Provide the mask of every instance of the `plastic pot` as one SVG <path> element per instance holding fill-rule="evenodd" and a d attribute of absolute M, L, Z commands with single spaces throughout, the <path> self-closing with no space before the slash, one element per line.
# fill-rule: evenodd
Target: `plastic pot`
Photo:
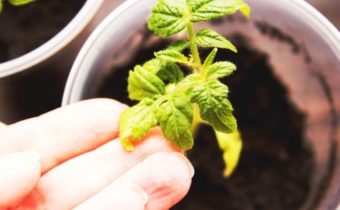
<path fill-rule="evenodd" d="M 0 121 L 8 124 L 39 115 L 60 106 L 65 83 L 69 72 L 76 57 L 82 45 L 97 25 L 116 7 L 124 0 L 113 0 L 111 1 L 95 0 L 84 1 L 82 8 L 62 30 L 47 42 L 34 50 L 22 56 L 4 63 L 0 63 L 0 99 Z"/>
<path fill-rule="evenodd" d="M 91 0 L 87 0 L 81 9 L 71 21 L 57 34 L 45 43 L 30 52 L 19 57 L 0 64 L 0 77 L 4 77 L 18 72 L 26 70 L 33 66 L 43 62 L 55 54 L 62 49 L 68 44 L 76 37 L 77 37 L 92 19 L 102 4 L 104 0 L 99 0 L 95 1 Z"/>
<path fill-rule="evenodd" d="M 312 186 L 305 200 L 298 208 L 305 210 L 311 209 L 326 210 L 333 210 L 337 209 L 340 199 L 339 183 L 340 173 L 340 135 L 339 131 L 340 107 L 340 34 L 331 23 L 316 10 L 304 1 L 296 0 L 273 1 L 269 0 L 248 0 L 253 11 L 250 21 L 237 16 L 231 20 L 217 21 L 208 25 L 226 35 L 241 34 L 247 38 L 253 47 L 260 50 L 268 55 L 269 63 L 273 67 L 275 75 L 287 89 L 290 101 L 297 109 L 302 111 L 306 116 L 305 121 L 306 128 L 304 132 L 307 142 L 310 146 L 314 156 L 314 166 L 310 181 Z M 114 64 L 119 62 L 121 52 L 125 50 L 127 54 L 133 56 L 133 47 L 139 46 L 130 39 L 144 29 L 151 7 L 156 0 L 145 1 L 131 0 L 121 5 L 106 18 L 94 32 L 87 41 L 80 52 L 74 64 L 68 79 L 63 98 L 63 105 L 90 98 L 96 97 L 97 88 L 107 75 L 115 71 Z M 119 87 L 119 90 L 111 91 L 125 91 L 126 87 Z M 203 23 L 200 27 L 207 25 Z"/>

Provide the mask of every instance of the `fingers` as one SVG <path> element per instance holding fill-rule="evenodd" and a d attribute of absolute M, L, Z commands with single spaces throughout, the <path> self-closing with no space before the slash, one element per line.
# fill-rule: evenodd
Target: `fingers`
<path fill-rule="evenodd" d="M 39 154 L 35 152 L 24 152 L 22 153 L 16 153 L 0 157 L 0 209 L 7 209 L 7 207 L 13 207 L 19 204 L 23 199 L 26 196 L 30 193 L 36 184 L 40 176 L 41 169 L 40 160 Z"/>
<path fill-rule="evenodd" d="M 20 122 L 4 129 L 0 130 L 0 155 L 21 151 L 33 150 L 39 152 L 41 156 L 42 168 L 43 173 L 64 161 L 83 153 L 91 150 L 118 136 L 118 120 L 120 113 L 126 106 L 118 102 L 107 99 L 95 99 L 77 103 L 64 108 L 53 111 L 39 117 Z"/>
<path fill-rule="evenodd" d="M 103 190 L 79 206 L 76 210 L 96 209 L 96 205 L 102 207 L 97 209 L 119 209 L 134 210 L 138 209 L 157 210 L 166 210 L 170 208 L 183 198 L 188 192 L 193 174 L 193 170 L 192 166 L 186 158 L 181 153 L 157 153 L 147 158 L 138 165 L 123 175 Z M 132 183 L 143 189 L 142 192 L 131 189 L 125 195 L 126 189 Z M 147 202 L 146 207 L 142 199 L 145 195 L 143 197 L 143 191 L 147 194 Z M 132 209 L 131 204 L 137 204 Z M 132 197 L 128 195 L 131 193 Z"/>
<path fill-rule="evenodd" d="M 50 209 L 68 209 L 72 208 L 91 197 L 124 173 L 142 161 L 148 156 L 154 153 L 161 152 L 171 152 L 176 150 L 162 137 L 159 129 L 153 129 L 148 135 L 145 140 L 140 143 L 133 152 L 126 152 L 117 139 L 108 143 L 91 152 L 81 155 L 70 160 L 55 168 L 44 175 L 39 182 L 35 191 L 42 196 L 40 204 Z M 28 204 L 30 199 L 27 199 Z"/>
<path fill-rule="evenodd" d="M 140 186 L 148 195 L 148 201 L 146 207 L 147 210 L 166 210 L 170 208 L 182 199 L 188 192 L 194 172 L 193 167 L 183 154 L 177 153 L 159 153 L 151 156 L 119 178 L 116 182 L 127 183 L 134 183 Z"/>
<path fill-rule="evenodd" d="M 91 197 L 124 173 L 145 159 L 149 155 L 159 152 L 170 152 L 174 151 L 171 145 L 161 136 L 159 129 L 155 129 L 150 132 L 146 138 L 146 141 L 142 141 L 133 152 L 125 152 L 118 139 L 110 142 L 91 152 L 81 155 L 70 160 L 55 168 L 44 175 L 39 182 L 36 189 L 37 193 L 42 196 L 42 205 L 49 209 L 68 209 L 72 208 Z"/>
<path fill-rule="evenodd" d="M 114 209 L 133 210 L 144 210 L 147 202 L 148 196 L 138 185 L 130 183 L 125 183 L 123 184 L 113 184 L 106 188 L 102 191 L 93 197 L 74 209 L 75 210 L 91 210 L 95 209 L 108 210 Z"/>

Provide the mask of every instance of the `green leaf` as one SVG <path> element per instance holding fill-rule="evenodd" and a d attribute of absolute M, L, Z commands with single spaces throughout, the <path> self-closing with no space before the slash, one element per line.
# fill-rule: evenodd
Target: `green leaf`
<path fill-rule="evenodd" d="M 132 107 L 122 112 L 119 120 L 120 130 L 120 140 L 122 144 L 127 151 L 131 151 L 135 148 L 132 143 L 141 139 L 152 127 L 156 126 L 158 122 L 155 114 L 156 110 L 154 105 L 154 101 L 150 99 L 145 99 L 133 107 Z"/>
<path fill-rule="evenodd" d="M 157 74 L 157 76 L 163 80 L 164 81 L 172 83 L 177 83 L 181 81 L 184 77 L 184 74 L 176 63 L 172 62 L 164 61 L 166 62 L 162 62 L 161 67 Z"/>
<path fill-rule="evenodd" d="M 227 76 L 231 74 L 236 70 L 236 66 L 233 63 L 229 62 L 217 62 L 213 64 L 206 69 L 205 68 L 205 73 L 206 77 L 210 79 L 214 79 L 221 78 Z"/>
<path fill-rule="evenodd" d="M 185 20 L 183 16 L 184 16 L 185 0 L 159 0 L 152 8 L 152 13 L 149 19 L 148 24 L 149 29 L 154 31 L 155 34 L 164 37 L 168 37 L 181 31 L 185 29 L 186 24 Z"/>
<path fill-rule="evenodd" d="M 185 92 L 185 93 L 190 92 L 192 91 L 193 87 L 197 86 L 197 84 L 204 80 L 204 78 L 201 73 L 194 73 L 187 76 L 179 83 L 178 83 L 176 88 L 178 91 Z M 189 94 L 191 93 L 188 93 Z"/>
<path fill-rule="evenodd" d="M 224 174 L 225 177 L 229 177 L 236 168 L 238 162 L 241 154 L 242 146 L 242 139 L 240 134 L 238 131 L 228 134 L 220 132 L 219 132 L 215 130 L 215 132 L 219 146 L 222 149 L 223 153 L 223 159 L 225 163 L 225 167 Z"/>
<path fill-rule="evenodd" d="M 143 66 L 143 68 L 153 74 L 157 75 L 160 79 L 164 81 L 164 82 L 177 83 L 183 79 L 184 78 L 184 74 L 176 63 L 170 61 L 166 61 L 159 59 L 156 59 L 158 58 L 147 61 Z"/>
<path fill-rule="evenodd" d="M 189 47 L 189 43 L 187 41 L 181 40 L 179 40 L 169 45 L 168 48 L 169 49 L 171 50 L 182 51 L 187 48 Z"/>
<path fill-rule="evenodd" d="M 237 50 L 235 46 L 229 41 L 223 37 L 223 36 L 216 32 L 206 28 L 201 30 L 196 34 L 195 41 L 199 46 L 208 47 L 214 47 L 219 48 L 228 49 L 234 52 L 237 52 Z"/>
<path fill-rule="evenodd" d="M 234 132 L 237 128 L 236 118 L 232 115 L 233 108 L 229 100 L 226 98 L 228 93 L 228 87 L 216 80 L 208 81 L 201 83 L 194 87 L 192 93 L 191 98 L 192 102 L 199 104 L 201 118 L 205 121 L 212 125 L 216 130 L 221 132 L 228 133 Z"/>
<path fill-rule="evenodd" d="M 159 59 L 153 58 L 155 59 L 152 59 L 144 63 L 142 67 L 146 70 L 155 75 L 157 74 L 161 67 L 161 60 Z"/>
<path fill-rule="evenodd" d="M 30 3 L 34 1 L 35 0 L 8 0 L 11 5 L 18 6 L 24 5 Z"/>
<path fill-rule="evenodd" d="M 192 13 L 191 16 L 191 21 L 193 22 L 206 21 L 216 18 L 221 17 L 225 15 L 229 15 L 234 13 L 239 10 L 245 11 L 245 9 L 244 8 L 248 5 L 242 0 L 192 0 L 188 2 L 190 3 Z"/>
<path fill-rule="evenodd" d="M 130 99 L 135 100 L 141 100 L 145 98 L 152 98 L 158 95 L 163 95 L 165 92 L 165 85 L 163 81 L 155 75 L 144 69 L 141 66 L 137 65 L 134 69 L 134 71 L 130 71 L 128 81 L 128 90 Z"/>
<path fill-rule="evenodd" d="M 177 93 L 179 94 L 174 94 L 169 97 L 168 101 L 164 102 L 157 111 L 157 118 L 160 123 L 160 126 L 165 137 L 176 146 L 184 150 L 188 150 L 192 148 L 193 144 L 193 139 L 191 131 L 191 126 L 193 118 L 193 107 L 189 100 L 189 99 L 186 95 L 182 93 Z"/>
<path fill-rule="evenodd" d="M 188 62 L 188 61 L 187 57 L 180 52 L 175 50 L 170 49 L 166 49 L 155 53 L 156 58 L 167 61 L 170 61 L 180 63 L 187 64 Z"/>
<path fill-rule="evenodd" d="M 0 12 L 1 12 L 3 7 L 3 3 L 2 0 L 0 0 Z"/>
<path fill-rule="evenodd" d="M 203 70 L 208 68 L 213 62 L 215 58 L 217 51 L 218 51 L 217 48 L 214 48 L 206 58 L 202 67 Z"/>

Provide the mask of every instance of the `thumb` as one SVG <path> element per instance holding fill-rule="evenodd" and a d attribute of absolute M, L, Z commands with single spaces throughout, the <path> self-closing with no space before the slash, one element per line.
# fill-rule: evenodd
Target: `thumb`
<path fill-rule="evenodd" d="M 40 157 L 38 153 L 34 152 L 19 152 L 0 157 L 0 209 L 5 209 L 8 207 L 13 207 L 19 204 L 32 190 L 35 186 L 40 177 L 41 171 Z"/>

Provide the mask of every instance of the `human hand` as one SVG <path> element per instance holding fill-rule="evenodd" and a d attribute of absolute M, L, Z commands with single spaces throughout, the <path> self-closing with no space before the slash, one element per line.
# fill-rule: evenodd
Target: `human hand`
<path fill-rule="evenodd" d="M 0 130 L 0 209 L 43 209 L 54 210 L 75 209 L 79 210 L 96 209 L 138 210 L 142 209 L 153 210 L 167 210 L 184 197 L 190 187 L 193 168 L 187 159 L 164 139 L 158 129 L 152 130 L 146 137 L 147 141 L 140 141 L 133 152 L 125 152 L 118 139 L 118 118 L 120 114 L 126 107 L 120 103 L 107 99 L 95 99 L 82 102 L 56 110 L 41 116 L 14 124 Z"/>

